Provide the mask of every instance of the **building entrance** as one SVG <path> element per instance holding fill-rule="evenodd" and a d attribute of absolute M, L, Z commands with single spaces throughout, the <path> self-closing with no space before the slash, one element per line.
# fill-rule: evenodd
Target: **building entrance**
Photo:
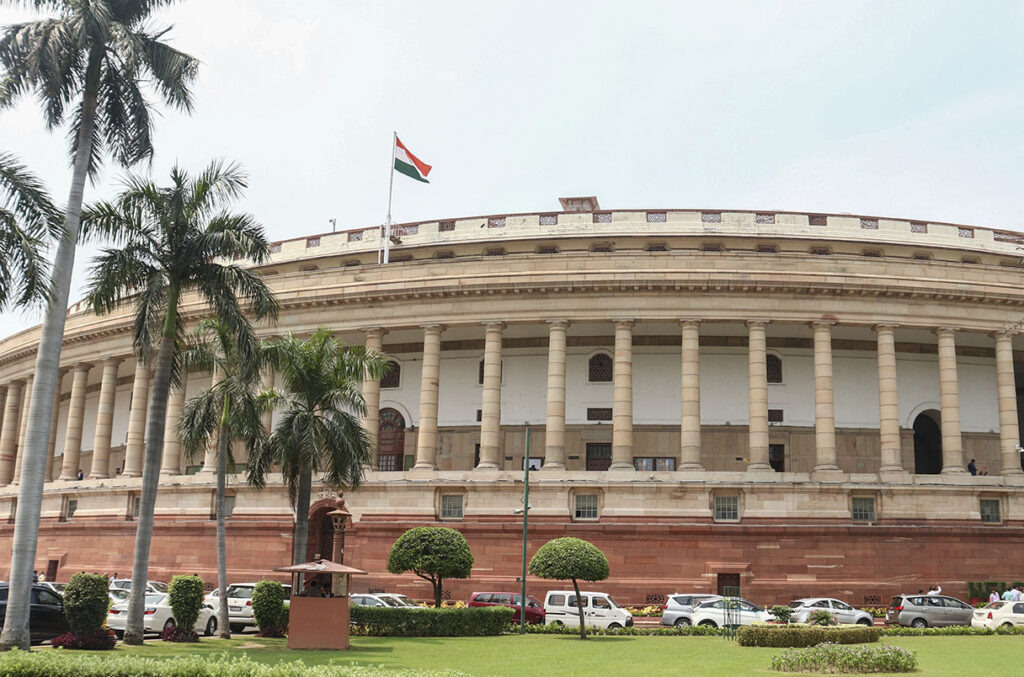
<path fill-rule="evenodd" d="M 913 424 L 915 469 L 915 474 L 940 474 L 942 467 L 942 440 L 940 422 L 940 413 L 935 410 L 927 410 L 916 417 Z"/>
<path fill-rule="evenodd" d="M 404 471 L 404 454 L 405 444 L 404 437 L 406 424 L 401 413 L 392 408 L 380 409 L 379 415 L 377 471 Z"/>

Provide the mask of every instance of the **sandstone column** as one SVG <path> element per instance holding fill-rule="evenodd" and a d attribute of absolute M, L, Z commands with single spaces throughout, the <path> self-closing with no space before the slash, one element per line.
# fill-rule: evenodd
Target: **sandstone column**
<path fill-rule="evenodd" d="M 551 320 L 549 324 L 549 335 L 547 381 L 547 406 L 545 436 L 545 458 L 542 470 L 561 470 L 565 468 L 565 419 L 566 397 L 566 339 L 568 322 L 564 320 Z"/>
<path fill-rule="evenodd" d="M 371 462 L 373 468 L 377 468 L 377 440 L 379 428 L 380 391 L 381 383 L 380 379 L 364 378 L 362 384 L 362 392 L 366 407 L 366 413 L 363 419 L 363 426 L 370 438 L 371 442 L 372 457 Z M 383 338 L 388 331 L 382 328 L 370 328 L 365 330 L 365 347 L 370 351 L 381 353 Z M 265 426 L 270 430 L 270 425 L 265 420 Z"/>
<path fill-rule="evenodd" d="M 766 320 L 747 321 L 749 332 L 749 457 L 748 470 L 772 470 L 769 463 L 767 382 L 766 365 Z"/>
<path fill-rule="evenodd" d="M 613 383 L 613 425 L 612 458 L 610 469 L 633 470 L 633 384 L 632 361 L 632 329 L 634 322 L 630 320 L 615 321 L 615 341 Z"/>
<path fill-rule="evenodd" d="M 104 361 L 99 399 L 91 470 L 89 474 L 90 478 L 107 478 L 110 474 L 109 466 L 112 428 L 117 382 L 117 374 L 121 359 L 112 356 Z"/>
<path fill-rule="evenodd" d="M 210 441 L 206 448 L 202 467 L 199 471 L 200 474 L 216 474 L 218 463 L 218 455 L 219 433 L 212 436 Z M 211 388 L 214 388 L 224 380 L 225 376 L 222 370 L 215 366 L 213 372 L 211 380 Z"/>
<path fill-rule="evenodd" d="M 701 453 L 701 416 L 700 391 L 699 320 L 682 320 L 681 325 L 681 360 L 682 364 L 681 375 L 681 441 L 679 470 L 702 470 Z"/>
<path fill-rule="evenodd" d="M 81 443 L 88 373 L 91 368 L 89 364 L 76 364 L 72 370 L 73 374 L 71 394 L 64 443 L 62 468 L 60 479 L 65 480 L 72 480 L 77 479 L 81 448 Z"/>
<path fill-rule="evenodd" d="M 1000 444 L 1002 459 L 1002 475 L 1017 475 L 1022 474 L 1020 455 L 1017 449 L 1019 442 L 1019 434 L 1017 412 L 1017 401 L 1013 357 L 1012 334 L 998 333 L 994 335 L 996 351 L 996 363 L 1000 428 Z"/>
<path fill-rule="evenodd" d="M 139 477 L 142 473 L 144 449 L 144 440 L 148 406 L 150 372 L 141 357 L 136 363 L 127 434 L 125 464 L 123 475 L 127 477 Z"/>
<path fill-rule="evenodd" d="M 831 328 L 834 323 L 829 321 L 812 322 L 814 341 L 815 428 L 816 452 L 816 463 L 813 471 L 838 471 L 837 459 L 834 410 L 834 383 L 831 338 Z"/>
<path fill-rule="evenodd" d="M 180 471 L 181 450 L 182 446 L 178 426 L 185 400 L 185 385 L 171 390 L 169 395 L 165 421 L 164 443 L 162 451 L 161 476 L 178 475 Z"/>
<path fill-rule="evenodd" d="M 19 431 L 18 445 L 17 449 L 12 482 L 16 484 L 20 482 L 20 476 L 21 468 L 25 447 L 25 441 L 28 429 L 28 417 L 34 380 L 34 376 L 29 375 L 26 380 L 26 384 L 22 393 L 21 418 Z"/>
<path fill-rule="evenodd" d="M 44 482 L 49 482 L 53 480 L 53 468 L 55 456 L 58 424 L 59 420 L 59 415 L 62 398 L 62 383 L 65 372 L 59 369 L 57 378 L 52 411 L 50 432 L 47 450 L 47 457 Z"/>
<path fill-rule="evenodd" d="M 424 326 L 424 339 L 420 399 L 419 424 L 415 469 L 422 470 L 434 470 L 436 453 L 439 379 L 441 346 L 441 335 L 445 326 L 438 324 Z"/>
<path fill-rule="evenodd" d="M 939 327 L 935 331 L 938 337 L 939 376 L 941 408 L 942 459 L 943 463 L 942 473 L 961 473 L 966 472 L 963 466 L 963 461 L 958 383 L 957 362 L 955 347 L 955 330 L 948 327 Z"/>
<path fill-rule="evenodd" d="M 501 429 L 500 425 L 502 364 L 502 333 L 506 325 L 501 322 L 491 322 L 485 323 L 484 371 L 482 393 L 480 437 L 480 459 L 477 469 L 498 469 L 501 450 Z"/>
<path fill-rule="evenodd" d="M 0 385 L 0 430 L 2 430 L 2 423 L 4 419 L 5 412 L 7 399 L 7 384 L 3 385 Z"/>
<path fill-rule="evenodd" d="M 898 389 L 894 333 L 895 325 L 878 325 L 874 327 L 877 337 L 877 351 L 880 418 L 880 451 L 881 461 L 880 472 L 903 472 L 899 419 Z"/>
<path fill-rule="evenodd" d="M 2 430 L 0 430 L 0 485 L 7 485 L 12 481 L 19 432 L 21 399 L 25 382 L 18 380 L 10 382 L 8 386 Z"/>

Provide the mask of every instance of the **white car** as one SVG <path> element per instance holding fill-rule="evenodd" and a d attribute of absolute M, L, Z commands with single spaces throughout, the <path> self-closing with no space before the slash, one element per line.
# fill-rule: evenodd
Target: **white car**
<path fill-rule="evenodd" d="M 633 617 L 628 611 L 617 605 L 610 595 L 602 592 L 581 591 L 579 595 L 582 602 L 584 622 L 587 626 L 616 630 L 620 628 L 633 626 Z M 545 612 L 545 623 L 549 625 L 563 625 L 571 627 L 579 627 L 580 620 L 575 591 L 553 590 L 546 593 L 544 606 Z"/>
<path fill-rule="evenodd" d="M 693 625 L 716 627 L 747 625 L 775 620 L 773 615 L 766 610 L 744 599 L 736 598 L 725 598 L 717 600 L 706 602 L 695 608 L 690 616 Z"/>
<path fill-rule="evenodd" d="M 147 594 L 145 598 L 144 632 L 151 633 L 160 633 L 169 628 L 177 627 L 166 594 Z M 119 638 L 123 636 L 126 625 L 128 612 L 128 600 L 113 605 L 108 613 L 107 626 L 115 631 Z M 195 632 L 211 636 L 217 632 L 217 620 L 213 609 L 205 603 L 200 609 L 197 620 L 193 628 Z"/>
<path fill-rule="evenodd" d="M 241 633 L 247 626 L 256 626 L 251 600 L 256 582 L 230 584 L 227 588 L 226 595 L 228 604 L 229 628 L 232 633 Z M 212 607 L 215 616 L 219 609 L 219 587 L 215 589 L 204 597 L 204 603 Z M 283 584 L 286 593 L 285 605 L 288 606 L 291 589 L 291 585 Z"/>
<path fill-rule="evenodd" d="M 1001 626 L 1006 627 L 1024 625 L 1024 602 L 1004 601 L 989 602 L 985 607 L 974 610 L 970 626 L 977 628 L 987 628 L 994 629 Z"/>
<path fill-rule="evenodd" d="M 147 581 L 145 590 L 147 594 L 166 594 L 169 590 L 167 584 L 160 581 Z M 131 579 L 112 579 L 109 585 L 109 590 L 121 590 L 130 591 L 131 583 Z"/>
<path fill-rule="evenodd" d="M 390 593 L 381 593 L 376 596 L 396 603 L 400 607 L 406 607 L 421 608 L 419 605 L 412 601 L 413 600 L 404 594 Z"/>
<path fill-rule="evenodd" d="M 874 622 L 872 615 L 865 611 L 859 610 L 840 600 L 832 598 L 804 598 L 792 601 L 788 604 L 794 611 L 790 621 L 798 623 L 807 623 L 811 615 L 817 611 L 827 611 L 839 624 L 858 624 L 868 626 L 873 626 Z"/>
<path fill-rule="evenodd" d="M 396 600 L 387 595 L 381 594 L 349 594 L 350 604 L 363 606 L 378 607 L 403 607 L 407 605 Z"/>

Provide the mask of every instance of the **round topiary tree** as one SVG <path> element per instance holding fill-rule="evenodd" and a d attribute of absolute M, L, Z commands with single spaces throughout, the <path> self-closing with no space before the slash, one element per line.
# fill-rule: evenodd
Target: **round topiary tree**
<path fill-rule="evenodd" d="M 172 578 L 169 586 L 168 601 L 171 607 L 176 628 L 162 638 L 171 641 L 198 641 L 198 636 L 194 631 L 194 627 L 197 621 L 202 607 L 204 594 L 203 581 L 201 577 L 179 575 Z"/>
<path fill-rule="evenodd" d="M 282 584 L 275 581 L 264 580 L 257 583 L 253 591 L 251 599 L 254 617 L 261 637 L 280 637 L 284 635 L 287 619 L 287 615 L 284 603 L 287 595 Z"/>
<path fill-rule="evenodd" d="M 541 547 L 532 558 L 529 565 L 529 573 L 542 578 L 560 580 L 571 580 L 576 594 L 581 639 L 586 639 L 583 607 L 577 580 L 594 581 L 606 580 L 609 575 L 609 563 L 603 552 L 591 543 L 577 538 L 566 537 L 552 540 Z"/>
<path fill-rule="evenodd" d="M 64 613 L 69 625 L 70 631 L 76 641 L 61 643 L 67 648 L 113 648 L 114 643 L 108 633 L 104 628 L 110 604 L 107 577 L 96 574 L 78 573 L 71 577 L 63 593 Z M 104 635 L 101 642 L 96 640 L 100 635 Z"/>
<path fill-rule="evenodd" d="M 417 527 L 407 531 L 395 541 L 390 551 L 387 563 L 388 571 L 395 574 L 411 571 L 432 584 L 435 606 L 441 607 L 443 580 L 447 578 L 466 578 L 470 575 L 474 559 L 468 544 L 462 534 L 454 529 L 443 527 Z"/>

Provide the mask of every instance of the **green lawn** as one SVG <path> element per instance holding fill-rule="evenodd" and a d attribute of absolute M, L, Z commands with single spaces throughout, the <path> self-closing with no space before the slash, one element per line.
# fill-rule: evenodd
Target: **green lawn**
<path fill-rule="evenodd" d="M 139 648 L 119 646 L 115 654 L 132 652 L 156 658 L 195 652 L 213 655 L 228 650 L 233 654 L 245 653 L 254 660 L 270 663 L 300 659 L 307 664 L 330 663 L 372 665 L 393 668 L 420 669 L 456 669 L 472 675 L 658 675 L 718 676 L 779 674 L 768 671 L 769 657 L 781 649 L 742 648 L 721 637 L 592 637 L 584 642 L 572 636 L 526 635 L 487 638 L 353 638 L 350 652 L 288 652 L 285 640 L 270 640 L 247 636 L 226 641 L 205 639 L 198 645 L 170 644 L 154 640 Z M 1024 636 L 949 637 L 892 637 L 883 640 L 918 653 L 921 676 L 1024 676 Z"/>

